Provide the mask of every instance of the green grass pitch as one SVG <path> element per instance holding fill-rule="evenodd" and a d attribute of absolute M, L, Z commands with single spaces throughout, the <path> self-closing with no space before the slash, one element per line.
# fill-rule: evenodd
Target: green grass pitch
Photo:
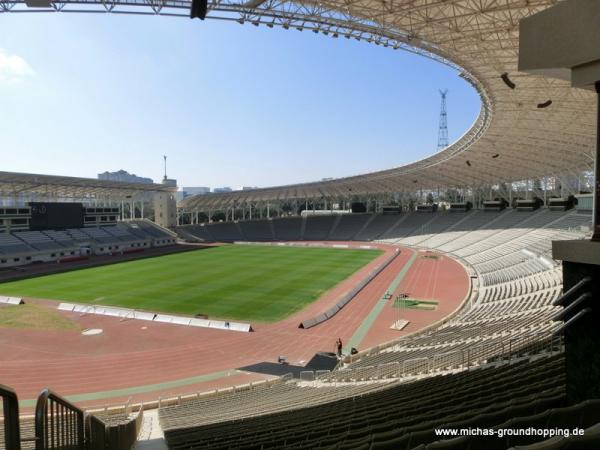
<path fill-rule="evenodd" d="M 0 284 L 0 294 L 75 302 L 117 306 L 150 311 L 186 314 L 205 314 L 210 317 L 262 322 L 278 321 L 310 304 L 324 292 L 348 277 L 382 253 L 378 250 L 255 246 L 230 245 L 74 271 Z"/>

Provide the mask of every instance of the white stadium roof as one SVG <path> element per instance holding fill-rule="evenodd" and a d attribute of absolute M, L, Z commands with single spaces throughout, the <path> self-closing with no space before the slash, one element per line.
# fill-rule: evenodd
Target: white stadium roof
<path fill-rule="evenodd" d="M 138 198 L 150 193 L 161 192 L 173 192 L 176 188 L 158 184 L 146 183 L 127 183 L 85 178 L 6 172 L 0 172 L 0 196 L 14 198 L 20 195 L 33 196 L 50 199 L 83 199 L 87 198 L 100 199 L 123 200 L 129 198 Z"/>
<path fill-rule="evenodd" d="M 479 93 L 482 101 L 481 111 L 472 128 L 459 140 L 444 150 L 418 162 L 382 171 L 326 181 L 191 197 L 181 203 L 187 209 L 216 208 L 239 203 L 295 198 L 336 197 L 451 187 L 476 187 L 505 182 L 578 173 L 592 168 L 595 139 L 595 97 L 591 92 L 571 88 L 568 83 L 524 74 L 517 71 L 520 19 L 552 6 L 557 0 L 339 0 L 316 2 L 287 2 L 272 0 L 252 0 L 246 3 L 233 0 L 209 1 L 208 18 L 236 21 L 243 24 L 278 26 L 288 29 L 306 29 L 336 37 L 356 38 L 394 49 L 402 49 L 421 54 L 457 68 Z M 48 10 L 154 14 L 189 16 L 190 2 L 166 0 L 79 0 L 48 3 Z M 2 0 L 0 11 L 33 11 L 23 3 Z M 516 86 L 513 90 L 501 77 L 505 72 Z M 549 100 L 553 101 L 550 106 L 539 108 Z"/>

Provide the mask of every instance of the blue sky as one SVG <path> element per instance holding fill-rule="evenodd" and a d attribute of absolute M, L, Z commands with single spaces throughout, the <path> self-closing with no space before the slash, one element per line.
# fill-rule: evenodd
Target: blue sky
<path fill-rule="evenodd" d="M 401 165 L 432 153 L 436 150 L 440 97 L 437 89 L 448 88 L 449 140 L 456 140 L 471 124 L 480 110 L 477 94 L 455 71 L 422 57 L 351 40 L 337 39 L 311 33 L 210 21 L 193 21 L 182 18 L 71 14 L 0 14 L 0 140 L 1 170 L 95 177 L 98 172 L 122 169 L 160 181 L 163 154 L 169 155 L 169 175 L 178 179 L 180 186 L 267 186 L 349 175 Z"/>

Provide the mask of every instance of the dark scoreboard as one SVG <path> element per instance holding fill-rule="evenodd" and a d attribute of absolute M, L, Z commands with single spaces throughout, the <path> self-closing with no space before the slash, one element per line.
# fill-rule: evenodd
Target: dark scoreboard
<path fill-rule="evenodd" d="M 82 203 L 57 203 L 35 202 L 30 202 L 29 205 L 31 209 L 30 229 L 35 231 L 46 230 L 61 230 L 69 228 L 82 228 L 84 225 L 84 209 Z"/>

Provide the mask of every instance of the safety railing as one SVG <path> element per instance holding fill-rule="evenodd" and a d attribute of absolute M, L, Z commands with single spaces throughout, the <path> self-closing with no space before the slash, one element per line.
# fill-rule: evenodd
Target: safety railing
<path fill-rule="evenodd" d="M 38 450 L 85 450 L 84 425 L 84 412 L 65 399 L 54 393 L 48 389 L 44 389 L 38 398 L 35 411 L 35 449 Z"/>
<path fill-rule="evenodd" d="M 43 390 L 37 400 L 34 419 L 35 437 L 22 439 L 20 433 L 20 424 L 18 398 L 14 390 L 0 384 L 0 396 L 2 403 L 3 428 L 0 435 L 0 449 L 7 450 L 21 450 L 21 442 L 34 442 L 35 450 L 131 450 L 134 446 L 143 421 L 143 406 L 134 417 L 129 417 L 117 424 L 108 424 L 98 417 L 86 413 L 62 397 L 47 389 Z M 126 413 L 131 410 L 126 406 Z"/>
<path fill-rule="evenodd" d="M 88 450 L 106 450 L 108 444 L 107 440 L 106 425 L 102 420 L 95 416 L 89 415 L 86 423 L 89 442 Z"/>
<path fill-rule="evenodd" d="M 21 445 L 19 419 L 19 412 L 18 397 L 14 390 L 4 385 L 0 385 L 0 396 L 2 400 L 2 408 L 4 428 L 2 431 L 4 439 L 3 438 L 5 450 L 21 450 Z"/>
<path fill-rule="evenodd" d="M 456 349 L 426 357 L 415 358 L 375 365 L 341 369 L 318 377 L 319 381 L 327 382 L 346 381 L 361 381 L 394 378 L 401 378 L 435 374 L 439 372 L 467 369 L 492 362 L 507 362 L 519 358 L 536 354 L 560 352 L 563 350 L 563 337 L 559 334 L 547 331 L 545 332 L 533 332 L 511 337 L 501 340 L 486 342 L 466 348 Z"/>
<path fill-rule="evenodd" d="M 122 423 L 116 424 L 107 424 L 102 419 L 92 415 L 88 415 L 88 420 L 86 425 L 89 438 L 89 443 L 88 450 L 130 450 L 134 445 L 142 425 L 143 417 L 143 408 L 142 406 L 135 416 Z"/>

